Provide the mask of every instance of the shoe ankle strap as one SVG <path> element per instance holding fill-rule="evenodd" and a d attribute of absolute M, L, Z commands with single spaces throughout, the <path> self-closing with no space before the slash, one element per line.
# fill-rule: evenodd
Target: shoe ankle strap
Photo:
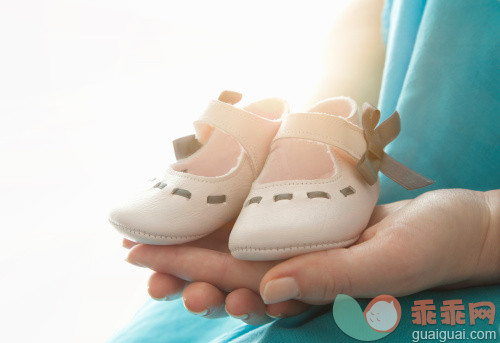
<path fill-rule="evenodd" d="M 198 140 L 202 143 L 205 143 L 214 128 L 217 128 L 233 137 L 242 147 L 248 156 L 255 177 L 257 177 L 262 169 L 268 154 L 270 145 L 280 126 L 282 120 L 270 120 L 240 108 L 234 106 L 230 103 L 224 102 L 224 95 L 228 93 L 223 91 L 219 100 L 212 100 L 200 118 L 194 122 Z M 240 96 L 234 103 L 236 103 Z"/>
<path fill-rule="evenodd" d="M 274 140 L 290 138 L 304 139 L 324 143 L 342 149 L 358 161 L 366 150 L 367 146 L 363 133 L 363 129 L 341 117 L 331 115 L 323 113 L 315 113 L 308 112 L 304 113 L 294 113 L 286 116 Z"/>
<path fill-rule="evenodd" d="M 415 172 L 392 158 L 383 151 L 384 147 L 398 136 L 400 129 L 400 118 L 398 112 L 394 112 L 387 120 L 377 126 L 380 118 L 380 112 L 372 105 L 364 104 L 362 117 L 363 129 L 342 117 L 321 113 L 299 113 L 289 114 L 283 122 L 274 140 L 290 138 L 304 139 L 324 143 L 344 150 L 357 161 L 357 169 L 369 184 L 373 185 L 378 179 L 378 172 L 380 171 L 397 183 L 409 190 L 425 187 L 435 182 Z"/>

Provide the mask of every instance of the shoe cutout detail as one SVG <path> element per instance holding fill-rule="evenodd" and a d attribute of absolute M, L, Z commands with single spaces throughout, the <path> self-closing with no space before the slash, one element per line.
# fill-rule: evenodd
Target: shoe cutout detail
<path fill-rule="evenodd" d="M 253 197 L 247 201 L 246 206 L 249 206 L 251 204 L 259 204 L 261 202 L 262 198 L 263 197 Z"/>
<path fill-rule="evenodd" d="M 349 186 L 348 187 L 341 189 L 340 192 L 341 193 L 346 197 L 355 193 L 355 189 L 353 187 Z"/>
<path fill-rule="evenodd" d="M 216 195 L 214 196 L 208 196 L 207 199 L 207 203 L 210 204 L 218 204 L 225 203 L 226 201 L 226 195 Z"/>
<path fill-rule="evenodd" d="M 162 189 L 166 187 L 167 185 L 168 184 L 161 182 L 159 182 L 153 186 L 153 188 L 157 188 Z"/>
<path fill-rule="evenodd" d="M 172 191 L 173 196 L 174 195 L 178 195 L 187 198 L 187 199 L 191 199 L 191 195 L 193 195 L 188 190 L 176 188 Z"/>
<path fill-rule="evenodd" d="M 330 194 L 326 192 L 318 191 L 314 191 L 316 192 L 309 192 L 307 193 L 307 197 L 311 199 L 318 198 L 323 198 L 330 199 Z"/>
<path fill-rule="evenodd" d="M 292 200 L 293 198 L 293 194 L 291 193 L 285 193 L 283 194 L 279 194 L 274 196 L 273 198 L 275 202 L 282 200 Z"/>

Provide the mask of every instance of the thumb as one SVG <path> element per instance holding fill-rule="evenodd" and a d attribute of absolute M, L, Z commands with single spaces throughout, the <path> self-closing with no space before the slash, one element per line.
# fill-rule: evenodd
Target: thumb
<path fill-rule="evenodd" d="M 390 294 L 396 296 L 405 295 L 420 290 L 421 285 L 418 270 L 419 261 L 418 256 L 409 256 L 412 250 L 401 243 L 401 239 L 395 239 L 392 233 L 385 233 L 381 239 L 379 234 L 367 241 L 349 248 L 335 249 L 311 253 L 294 257 L 275 266 L 266 273 L 260 284 L 260 293 L 266 305 L 294 299 L 310 304 L 322 304 L 331 303 L 339 293 L 357 297 L 372 297 L 382 294 Z"/>

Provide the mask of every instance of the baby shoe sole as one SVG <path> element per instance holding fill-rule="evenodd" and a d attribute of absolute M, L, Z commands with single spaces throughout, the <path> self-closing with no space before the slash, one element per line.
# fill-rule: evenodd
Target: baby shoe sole
<path fill-rule="evenodd" d="M 263 248 L 241 247 L 236 247 L 231 249 L 232 256 L 240 260 L 257 261 L 264 261 L 279 260 L 289 258 L 301 254 L 329 249 L 346 247 L 353 244 L 359 239 L 360 235 L 354 237 L 354 238 L 338 242 L 328 243 L 313 244 L 279 248 Z"/>
<path fill-rule="evenodd" d="M 176 236 L 156 234 L 147 232 L 143 230 L 135 229 L 126 226 L 119 223 L 115 221 L 110 218 L 109 221 L 113 226 L 119 232 L 128 239 L 138 243 L 154 245 L 170 245 L 179 244 L 195 240 L 205 236 L 208 234 L 189 235 L 183 236 Z"/>

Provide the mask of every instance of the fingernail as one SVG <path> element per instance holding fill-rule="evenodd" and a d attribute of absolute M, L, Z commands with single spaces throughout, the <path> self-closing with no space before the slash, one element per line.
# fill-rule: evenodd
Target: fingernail
<path fill-rule="evenodd" d="M 145 268 L 147 267 L 134 260 L 132 260 L 127 256 L 125 259 L 125 261 L 131 264 L 139 267 Z"/>
<path fill-rule="evenodd" d="M 225 311 L 226 311 L 228 315 L 236 319 L 243 320 L 247 320 L 249 317 L 249 315 L 245 313 L 241 315 L 236 315 L 232 313 L 227 310 L 227 307 L 225 307 Z"/>
<path fill-rule="evenodd" d="M 242 320 L 246 320 L 250 317 L 249 316 L 248 314 L 236 315 L 232 314 L 228 312 L 227 312 L 231 317 L 237 319 Z"/>
<path fill-rule="evenodd" d="M 296 281 L 293 277 L 286 277 L 273 280 L 266 283 L 262 296 L 263 300 L 265 304 L 272 304 L 288 300 L 297 297 L 300 293 L 298 285 Z"/>
<path fill-rule="evenodd" d="M 205 309 L 205 310 L 201 312 L 197 312 L 193 311 L 186 307 L 187 310 L 191 313 L 195 315 L 203 317 L 209 314 L 210 310 L 209 309 Z"/>
<path fill-rule="evenodd" d="M 156 298 L 151 296 L 152 299 L 156 301 L 167 301 L 171 299 L 167 296 L 163 298 Z"/>
<path fill-rule="evenodd" d="M 266 315 L 272 318 L 279 319 L 284 317 L 285 316 L 281 313 L 275 314 L 270 314 L 270 313 L 266 311 Z"/>
<path fill-rule="evenodd" d="M 183 297 L 183 302 L 185 309 L 192 314 L 203 317 L 208 315 L 210 313 L 210 309 L 206 309 L 200 312 L 197 312 L 192 310 L 187 306 L 184 298 Z"/>

